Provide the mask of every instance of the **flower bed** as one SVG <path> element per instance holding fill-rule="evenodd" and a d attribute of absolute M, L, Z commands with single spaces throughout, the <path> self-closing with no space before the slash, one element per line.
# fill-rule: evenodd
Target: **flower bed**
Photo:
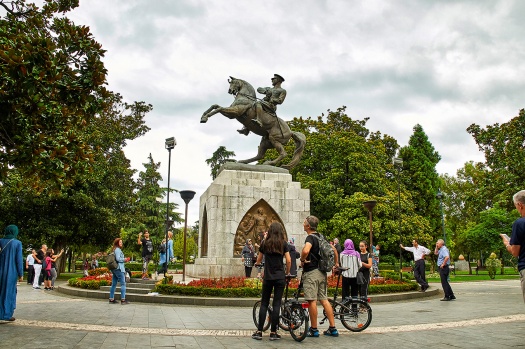
<path fill-rule="evenodd" d="M 155 291 L 165 295 L 179 295 L 209 297 L 260 297 L 262 284 L 258 279 L 247 279 L 243 277 L 230 277 L 232 278 L 206 279 L 194 280 L 187 284 L 178 283 L 174 284 L 164 284 L 160 282 L 156 284 Z M 413 282 L 403 282 L 398 280 L 386 279 L 375 280 L 374 278 L 369 287 L 369 294 L 376 294 L 402 292 L 417 290 L 419 286 Z M 337 276 L 330 276 L 328 279 L 328 292 L 331 296 L 335 291 L 337 280 Z M 290 282 L 289 289 L 289 297 L 295 292 L 299 284 L 299 280 L 295 279 Z M 339 293 L 341 292 L 339 287 Z"/>
<path fill-rule="evenodd" d="M 68 284 L 73 287 L 88 289 L 100 289 L 101 286 L 110 286 L 112 283 L 112 274 L 103 274 L 101 275 L 96 275 L 79 278 L 72 278 L 68 280 Z"/>

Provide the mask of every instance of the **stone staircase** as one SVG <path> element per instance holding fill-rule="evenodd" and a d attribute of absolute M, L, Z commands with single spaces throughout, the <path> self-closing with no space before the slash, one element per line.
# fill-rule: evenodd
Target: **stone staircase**
<path fill-rule="evenodd" d="M 147 295 L 154 289 L 156 281 L 154 280 L 144 280 L 135 278 L 131 278 L 130 282 L 126 283 L 126 298 L 129 299 L 135 298 L 134 296 L 138 295 L 142 296 Z M 107 298 L 109 298 L 109 294 L 111 286 L 100 286 L 100 292 L 107 294 Z M 120 292 L 121 290 L 120 285 L 117 285 L 115 293 L 115 298 L 120 300 Z"/>

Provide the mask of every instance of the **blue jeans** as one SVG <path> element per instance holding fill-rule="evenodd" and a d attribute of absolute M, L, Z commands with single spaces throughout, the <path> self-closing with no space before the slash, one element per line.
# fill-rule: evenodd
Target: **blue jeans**
<path fill-rule="evenodd" d="M 116 270 L 112 270 L 113 277 L 112 278 L 112 284 L 110 290 L 110 299 L 114 299 L 114 296 L 117 285 L 117 282 L 119 282 L 121 287 L 121 300 L 125 299 L 126 290 L 125 273 L 123 272 L 119 269 L 114 269 Z"/>

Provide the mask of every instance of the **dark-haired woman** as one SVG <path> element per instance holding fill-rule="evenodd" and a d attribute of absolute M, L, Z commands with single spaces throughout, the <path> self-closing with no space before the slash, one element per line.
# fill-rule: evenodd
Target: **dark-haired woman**
<path fill-rule="evenodd" d="M 45 269 L 43 270 L 44 276 L 44 282 L 45 290 L 48 291 L 52 290 L 51 286 L 52 274 L 51 270 L 52 268 L 52 256 L 53 254 L 51 249 L 50 249 L 46 251 L 45 260 Z"/>
<path fill-rule="evenodd" d="M 281 304 L 286 282 L 286 275 L 290 273 L 291 261 L 288 244 L 284 238 L 284 228 L 280 223 L 274 222 L 269 226 L 267 237 L 262 241 L 257 258 L 256 265 L 261 264 L 264 255 L 265 260 L 261 302 L 259 314 L 258 330 L 251 337 L 258 340 L 262 340 L 262 332 L 272 291 L 274 295 L 272 306 L 270 340 L 277 340 L 281 338 L 276 332 L 279 320 Z M 286 261 L 286 271 L 283 263 L 283 256 Z"/>
<path fill-rule="evenodd" d="M 51 259 L 52 260 L 51 273 L 52 277 L 51 282 L 51 287 L 52 291 L 54 288 L 54 284 L 57 278 L 57 273 L 56 262 L 62 255 L 64 251 L 62 248 L 61 252 L 57 255 L 56 256 L 53 249 L 51 249 L 51 254 L 52 252 Z"/>
<path fill-rule="evenodd" d="M 114 304 L 118 302 L 114 298 L 115 290 L 118 282 L 120 283 L 121 289 L 121 304 L 129 304 L 125 297 L 126 297 L 125 265 L 124 264 L 124 254 L 122 251 L 123 243 L 121 238 L 115 238 L 113 246 L 113 250 L 115 254 L 115 258 L 118 263 L 118 268 L 112 271 L 113 276 L 112 279 L 112 284 L 110 289 L 110 293 L 109 302 Z"/>
<path fill-rule="evenodd" d="M 360 285 L 359 290 L 359 296 L 362 298 L 367 298 L 368 292 L 368 288 L 370 280 L 370 269 L 373 263 L 373 256 L 367 251 L 368 245 L 366 241 L 360 241 L 359 247 L 360 251 L 360 256 L 362 264 L 360 270 L 363 274 L 363 275 L 367 283 Z"/>

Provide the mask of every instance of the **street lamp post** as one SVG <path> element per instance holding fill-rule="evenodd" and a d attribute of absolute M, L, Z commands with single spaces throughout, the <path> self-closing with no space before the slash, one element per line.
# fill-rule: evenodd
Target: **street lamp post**
<path fill-rule="evenodd" d="M 446 239 L 445 226 L 444 217 L 442 200 L 443 198 L 443 194 L 438 187 L 438 192 L 436 195 L 436 199 L 437 197 L 440 201 L 440 207 L 442 223 L 442 227 L 444 244 L 446 245 Z"/>
<path fill-rule="evenodd" d="M 186 255 L 186 249 L 187 229 L 187 225 L 188 205 L 189 203 L 193 198 L 196 192 L 188 190 L 183 190 L 185 191 L 180 191 L 181 198 L 184 200 L 185 204 L 185 223 L 184 227 L 183 248 L 183 269 L 182 280 L 184 283 L 185 279 L 185 275 Z"/>
<path fill-rule="evenodd" d="M 376 204 L 376 201 L 374 200 L 368 200 L 370 201 L 365 201 L 363 204 L 367 209 L 369 213 L 370 233 L 370 253 L 372 253 L 373 239 L 373 235 L 372 216 L 372 211 Z"/>
<path fill-rule="evenodd" d="M 397 167 L 397 174 L 398 196 L 398 210 L 397 215 L 398 225 L 399 241 L 400 246 L 402 242 L 401 229 L 401 220 L 400 216 L 401 212 L 400 195 L 400 174 L 402 167 L 403 163 L 403 159 L 401 158 L 394 158 L 393 161 L 394 166 Z M 403 276 L 402 271 L 402 251 L 400 248 L 400 279 L 402 280 Z"/>
<path fill-rule="evenodd" d="M 166 218 L 166 228 L 165 232 L 166 246 L 166 259 L 164 267 L 164 275 L 165 281 L 167 276 L 168 260 L 168 248 L 167 250 L 168 242 L 168 234 L 169 228 L 174 221 L 170 221 L 169 214 L 169 205 L 170 183 L 170 178 L 171 156 L 171 150 L 176 146 L 176 141 L 174 137 L 170 137 L 165 140 L 165 147 L 169 153 L 168 172 L 167 195 Z"/>

